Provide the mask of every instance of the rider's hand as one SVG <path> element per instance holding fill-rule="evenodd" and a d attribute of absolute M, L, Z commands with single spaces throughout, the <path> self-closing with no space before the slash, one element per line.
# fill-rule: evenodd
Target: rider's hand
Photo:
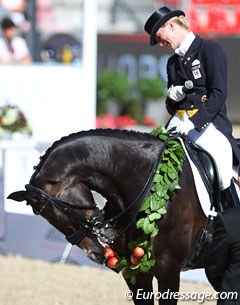
<path fill-rule="evenodd" d="M 168 89 L 167 94 L 167 95 L 170 99 L 175 101 L 178 102 L 184 99 L 185 97 L 185 93 L 183 91 L 183 87 L 185 86 L 173 86 L 173 85 Z"/>
<path fill-rule="evenodd" d="M 195 128 L 194 124 L 188 119 L 184 121 L 183 121 L 176 127 L 176 131 L 181 134 L 187 135 L 189 132 L 191 130 Z"/>

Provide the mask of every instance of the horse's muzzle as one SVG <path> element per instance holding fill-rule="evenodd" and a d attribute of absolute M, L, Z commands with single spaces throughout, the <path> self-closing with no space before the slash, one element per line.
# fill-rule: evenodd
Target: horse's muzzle
<path fill-rule="evenodd" d="M 100 265 L 102 265 L 106 262 L 106 258 L 105 257 L 103 252 L 103 254 L 98 252 L 95 252 L 91 250 L 92 251 L 88 251 L 87 253 L 87 257 L 94 262 Z"/>

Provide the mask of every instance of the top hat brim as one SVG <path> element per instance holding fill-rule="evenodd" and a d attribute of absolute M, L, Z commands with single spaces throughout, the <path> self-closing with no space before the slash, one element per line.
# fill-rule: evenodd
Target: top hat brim
<path fill-rule="evenodd" d="M 152 46 L 156 44 L 158 42 L 155 39 L 156 32 L 157 32 L 159 28 L 163 25 L 170 19 L 174 17 L 182 15 L 185 16 L 185 13 L 183 11 L 179 10 L 175 10 L 170 12 L 157 21 L 153 27 L 151 32 L 150 39 L 150 45 Z"/>

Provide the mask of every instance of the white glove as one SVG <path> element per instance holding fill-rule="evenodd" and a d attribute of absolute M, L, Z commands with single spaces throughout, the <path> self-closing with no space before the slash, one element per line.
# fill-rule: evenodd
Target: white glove
<path fill-rule="evenodd" d="M 194 124 L 188 119 L 186 120 L 181 122 L 176 128 L 176 132 L 180 133 L 181 134 L 187 135 L 189 132 L 191 130 L 195 128 Z"/>
<path fill-rule="evenodd" d="M 185 94 L 182 89 L 183 89 L 184 86 L 173 86 L 173 85 L 168 89 L 167 94 L 167 96 L 171 99 L 178 102 L 184 99 L 185 98 Z"/>

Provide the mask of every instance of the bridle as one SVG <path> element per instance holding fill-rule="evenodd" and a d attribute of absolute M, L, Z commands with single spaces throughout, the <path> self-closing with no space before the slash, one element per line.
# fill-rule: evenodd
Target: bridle
<path fill-rule="evenodd" d="M 95 205 L 81 206 L 58 199 L 49 195 L 45 192 L 31 183 L 34 179 L 30 179 L 30 183 L 25 186 L 27 193 L 27 204 L 30 204 L 32 193 L 37 193 L 40 200 L 43 204 L 43 205 L 39 211 L 33 210 L 36 215 L 41 215 L 44 211 L 47 205 L 50 204 L 62 212 L 73 222 L 79 224 L 79 229 L 71 235 L 66 236 L 66 238 L 72 245 L 79 244 L 86 236 L 96 236 L 101 241 L 108 244 L 114 243 L 114 241 L 122 235 L 131 225 L 136 220 L 138 212 L 132 215 L 128 212 L 138 203 L 143 201 L 151 186 L 154 175 L 158 165 L 161 160 L 162 151 L 164 150 L 165 146 L 164 144 L 156 159 L 149 175 L 142 190 L 131 204 L 127 208 L 108 220 L 104 220 L 104 213 Z M 78 213 L 76 213 L 76 210 L 95 210 L 91 218 L 90 219 L 86 219 Z M 128 217 L 128 220 L 124 227 L 120 229 L 117 228 L 117 224 L 123 219 L 124 220 Z M 106 235 L 109 229 L 111 236 Z"/>
<path fill-rule="evenodd" d="M 75 244 L 81 242 L 83 238 L 85 238 L 90 231 L 93 235 L 96 230 L 95 226 L 97 225 L 98 221 L 96 220 L 100 218 L 99 212 L 101 212 L 96 205 L 82 206 L 76 206 L 75 204 L 67 202 L 51 196 L 39 188 L 30 183 L 25 186 L 27 193 L 27 204 L 31 205 L 28 201 L 28 199 L 31 200 L 31 194 L 34 193 L 39 195 L 39 199 L 43 204 L 39 211 L 33 208 L 34 213 L 37 215 L 41 215 L 44 211 L 47 205 L 50 204 L 61 211 L 67 216 L 68 216 L 70 220 L 78 224 L 80 228 L 73 234 L 69 236 L 65 236 L 70 243 Z M 86 219 L 82 216 L 73 210 L 92 210 L 96 209 L 96 210 L 90 220 Z"/>

